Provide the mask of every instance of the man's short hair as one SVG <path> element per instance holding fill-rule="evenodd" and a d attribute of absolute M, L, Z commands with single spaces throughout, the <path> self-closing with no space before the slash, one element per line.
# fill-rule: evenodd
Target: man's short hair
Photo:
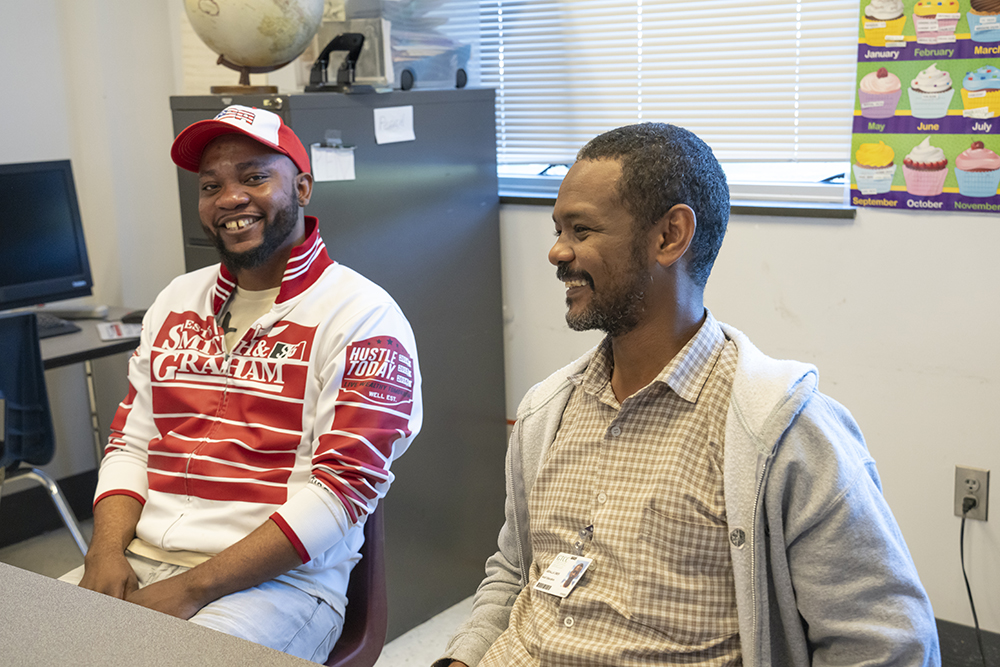
<path fill-rule="evenodd" d="M 620 162 L 622 172 L 617 187 L 621 203 L 638 224 L 652 225 L 677 204 L 686 204 L 696 213 L 697 227 L 689 249 L 688 273 L 698 285 L 705 286 L 725 234 L 730 211 L 729 190 L 724 171 L 707 144 L 690 131 L 666 123 L 643 123 L 618 128 L 597 136 L 579 151 L 577 160 L 593 160 L 611 159 Z"/>

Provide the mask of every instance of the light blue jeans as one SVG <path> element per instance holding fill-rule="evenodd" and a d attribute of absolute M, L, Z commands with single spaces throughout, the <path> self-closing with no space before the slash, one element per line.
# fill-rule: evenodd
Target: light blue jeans
<path fill-rule="evenodd" d="M 189 620 L 193 623 L 254 642 L 304 659 L 322 663 L 326 660 L 342 631 L 343 618 L 325 601 L 282 581 L 272 580 L 260 585 L 225 596 L 207 605 Z M 183 573 L 189 568 L 160 562 L 127 552 L 126 556 L 136 574 L 140 587 Z M 60 577 L 60 581 L 77 584 L 82 580 L 85 568 L 81 566 Z"/>

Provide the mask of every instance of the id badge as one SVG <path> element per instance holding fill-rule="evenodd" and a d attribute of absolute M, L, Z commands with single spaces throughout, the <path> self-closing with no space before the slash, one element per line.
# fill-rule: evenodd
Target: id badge
<path fill-rule="evenodd" d="M 566 598 L 580 581 L 593 559 L 582 556 L 565 553 L 559 553 L 551 564 L 541 575 L 534 587 L 537 590 L 562 598 Z"/>

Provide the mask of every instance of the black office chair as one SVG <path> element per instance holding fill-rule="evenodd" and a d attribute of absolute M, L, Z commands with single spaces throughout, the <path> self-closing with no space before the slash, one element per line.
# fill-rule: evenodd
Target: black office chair
<path fill-rule="evenodd" d="M 44 377 L 44 369 L 37 334 L 37 324 L 35 313 L 22 313 L 13 315 L 0 316 L 0 490 L 5 479 L 30 479 L 45 487 L 81 552 L 86 555 L 87 545 L 74 515 L 57 483 L 46 473 L 34 467 L 20 468 L 22 464 L 37 466 L 48 464 L 54 456 L 55 441 Z"/>

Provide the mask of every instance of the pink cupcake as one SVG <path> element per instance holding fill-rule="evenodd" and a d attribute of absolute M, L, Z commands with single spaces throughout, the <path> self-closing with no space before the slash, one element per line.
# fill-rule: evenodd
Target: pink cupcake
<path fill-rule="evenodd" d="M 862 117 L 877 119 L 892 117 L 895 113 L 897 105 L 902 93 L 901 83 L 898 77 L 890 72 L 884 67 L 880 67 L 876 72 L 870 73 L 862 78 L 859 87 L 859 100 Z"/>
<path fill-rule="evenodd" d="M 971 146 L 956 157 L 955 164 L 955 174 L 958 181 L 960 195 L 972 197 L 991 197 L 997 195 L 997 191 L 1000 186 L 1000 156 L 995 152 L 986 148 L 982 141 L 973 141 Z"/>
<path fill-rule="evenodd" d="M 961 16 L 959 0 L 918 0 L 913 11 L 913 17 L 916 34 L 916 40 L 918 44 L 940 44 L 956 42 L 955 29 Z"/>

